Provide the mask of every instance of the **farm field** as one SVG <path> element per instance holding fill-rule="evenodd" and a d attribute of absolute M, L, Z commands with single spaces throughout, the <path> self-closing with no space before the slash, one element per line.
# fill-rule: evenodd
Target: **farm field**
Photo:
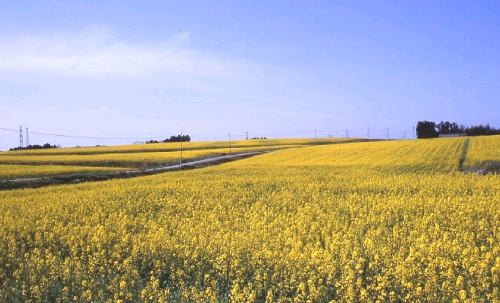
<path fill-rule="evenodd" d="M 132 145 L 105 147 L 71 148 L 65 148 L 38 150 L 24 150 L 5 152 L 0 152 L 0 179 L 43 176 L 57 176 L 71 173 L 76 174 L 93 172 L 97 173 L 110 172 L 119 170 L 129 170 L 169 166 L 178 164 L 180 160 L 180 143 L 167 143 Z M 232 141 L 230 149 L 228 141 L 212 142 L 183 142 L 183 163 L 230 154 L 244 153 L 258 151 L 268 151 L 291 148 L 296 148 L 314 144 L 332 144 L 361 141 L 364 139 L 346 138 L 321 139 L 273 139 Z M 73 168 L 64 168 L 59 166 L 72 166 Z M 86 167 L 79 169 L 75 166 Z M 21 164 L 25 166 L 11 166 Z"/>
<path fill-rule="evenodd" d="M 283 151 L 266 156 L 259 157 L 259 163 L 266 163 L 267 165 L 316 167 L 321 166 L 329 166 L 344 169 L 361 170 L 360 174 L 373 171 L 399 174 L 409 172 L 423 173 L 442 172 L 448 173 L 458 171 L 463 148 L 466 138 L 454 138 L 456 139 L 432 140 L 417 140 L 355 143 L 302 148 L 294 150 Z M 239 161 L 233 165 L 250 165 L 252 161 Z"/>
<path fill-rule="evenodd" d="M 94 147 L 65 148 L 34 150 L 22 150 L 6 152 L 0 152 L 0 156 L 33 155 L 79 155 L 94 154 L 117 153 L 130 153 L 153 152 L 172 152 L 179 151 L 180 147 L 180 142 L 171 142 L 169 143 L 141 144 L 135 145 L 108 146 Z M 367 141 L 363 139 L 351 138 L 322 138 L 314 139 L 304 138 L 302 139 L 279 139 L 239 140 L 231 141 L 232 148 L 272 147 L 283 146 L 298 146 L 318 144 L 330 144 L 360 141 Z M 198 142 L 183 142 L 183 150 L 229 149 L 229 141 Z"/>
<path fill-rule="evenodd" d="M 144 164 L 151 166 L 167 166 L 179 163 L 180 155 L 180 150 L 168 152 L 149 152 L 127 153 L 118 153 L 63 155 L 56 154 L 48 155 L 12 155 L 0 157 L 0 163 L 9 164 L 8 163 L 38 165 L 48 164 L 57 165 L 73 165 L 94 166 L 117 167 L 125 167 L 129 168 L 138 167 Z M 229 148 L 221 148 L 217 149 L 205 149 L 183 150 L 182 154 L 183 162 L 229 154 L 230 152 Z M 280 149 L 298 147 L 297 145 L 280 145 L 276 146 L 261 146 L 249 147 L 231 148 L 231 153 L 233 154 L 267 150 Z"/>
<path fill-rule="evenodd" d="M 104 167 L 95 167 L 73 166 L 45 165 L 16 165 L 0 164 L 0 179 L 6 179 L 19 178 L 48 176 L 53 175 L 70 174 L 77 173 L 100 172 L 107 172 L 120 171 L 125 170 L 120 168 Z"/>
<path fill-rule="evenodd" d="M 474 147 L 474 138 L 462 138 L 356 143 L 313 146 L 281 150 L 213 167 L 119 180 L 0 192 L 0 287 L 0 300 L 7 302 L 30 301 L 175 302 L 375 302 L 500 302 L 500 176 L 496 174 L 476 175 L 462 172 L 461 164 L 487 162 L 495 152 L 498 137 L 485 137 L 480 147 Z"/>
<path fill-rule="evenodd" d="M 467 156 L 464 166 L 467 168 L 472 169 L 479 167 L 488 168 L 487 165 L 490 168 L 496 169 L 498 172 L 500 169 L 500 136 L 498 135 L 496 136 L 474 137 L 470 139 Z"/>

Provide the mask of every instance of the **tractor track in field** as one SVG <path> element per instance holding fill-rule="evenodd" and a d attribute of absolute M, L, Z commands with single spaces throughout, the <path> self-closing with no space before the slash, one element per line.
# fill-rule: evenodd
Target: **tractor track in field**
<path fill-rule="evenodd" d="M 476 175 L 485 175 L 489 173 L 500 173 L 500 161 L 484 161 L 481 165 L 474 167 L 465 167 L 464 164 L 467 157 L 468 152 L 470 144 L 470 137 L 464 143 L 461 156 L 459 162 L 459 170 L 465 173 L 468 173 Z"/>
<path fill-rule="evenodd" d="M 467 138 L 464 143 L 462 150 L 461 156 L 459 162 L 459 169 L 462 170 L 463 170 L 463 165 L 466 159 L 469 147 L 470 142 L 470 138 Z"/>

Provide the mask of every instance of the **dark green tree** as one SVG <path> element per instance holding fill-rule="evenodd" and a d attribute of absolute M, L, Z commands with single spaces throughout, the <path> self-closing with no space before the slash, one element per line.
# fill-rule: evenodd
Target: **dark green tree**
<path fill-rule="evenodd" d="M 440 135 L 439 134 L 436 130 L 436 126 L 435 122 L 425 121 L 419 121 L 417 124 L 416 130 L 417 136 L 418 139 L 427 138 L 436 138 Z"/>

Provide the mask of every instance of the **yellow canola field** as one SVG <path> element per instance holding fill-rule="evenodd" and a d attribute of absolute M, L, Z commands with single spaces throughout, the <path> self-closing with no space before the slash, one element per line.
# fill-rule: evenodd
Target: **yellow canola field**
<path fill-rule="evenodd" d="M 469 145 L 466 160 L 464 164 L 467 167 L 478 167 L 488 162 L 493 162 L 500 163 L 500 134 L 495 136 L 489 136 L 471 137 Z"/>
<path fill-rule="evenodd" d="M 89 154 L 122 153 L 159 152 L 177 151 L 180 147 L 180 142 L 173 142 L 169 143 L 142 144 L 134 145 L 109 146 L 93 147 L 65 148 L 34 150 L 25 150 L 5 152 L 0 152 L 0 157 L 5 156 L 28 155 L 60 155 L 64 154 L 68 155 Z M 359 141 L 363 141 L 365 139 L 347 138 L 298 138 L 294 139 L 276 139 L 242 140 L 232 140 L 230 145 L 234 148 L 243 148 L 262 147 L 302 145 L 325 144 L 332 144 Z M 183 142 L 183 149 L 188 150 L 218 149 L 229 148 L 229 140 L 223 141 L 187 142 Z"/>
<path fill-rule="evenodd" d="M 367 142 L 309 147 L 293 150 L 286 150 L 277 152 L 259 157 L 236 162 L 232 165 L 239 166 L 245 166 L 255 164 L 259 165 L 286 166 L 332 166 L 336 168 L 343 168 L 360 169 L 364 174 L 366 170 L 398 173 L 417 172 L 421 173 L 438 172 L 449 172 L 458 171 L 461 156 L 466 138 L 454 138 L 452 139 L 438 139 L 372 142 Z"/>
<path fill-rule="evenodd" d="M 125 169 L 120 168 L 98 167 L 67 166 L 49 165 L 16 165 L 0 164 L 0 179 L 7 179 L 18 178 L 47 176 L 52 175 L 68 174 L 79 173 L 98 172 L 121 171 Z"/>
<path fill-rule="evenodd" d="M 137 167 L 144 163 L 152 163 L 156 166 L 167 166 L 179 163 L 180 155 L 180 150 L 169 152 L 157 152 L 102 154 L 68 155 L 11 155 L 0 158 L 0 163 L 39 164 L 76 165 L 102 166 Z M 230 148 L 220 148 L 221 149 L 187 150 L 182 151 L 183 162 L 229 154 Z M 231 154 L 243 153 L 255 151 L 261 151 L 288 148 L 298 146 L 293 145 L 289 146 L 283 145 L 278 146 L 261 146 L 242 148 L 231 148 Z"/>
<path fill-rule="evenodd" d="M 340 145 L 322 146 L 280 151 L 214 167 L 122 180 L 0 192 L 0 301 L 62 302 L 339 302 L 500 302 L 500 176 L 493 174 L 482 176 L 458 173 L 458 167 L 464 141 L 460 139 L 365 143 L 368 147 L 350 143 L 340 152 Z"/>

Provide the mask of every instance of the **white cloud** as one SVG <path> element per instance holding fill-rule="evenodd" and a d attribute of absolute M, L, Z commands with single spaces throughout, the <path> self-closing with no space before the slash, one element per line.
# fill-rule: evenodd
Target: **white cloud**
<path fill-rule="evenodd" d="M 127 43 L 117 41 L 109 28 L 94 28 L 77 34 L 58 35 L 47 37 L 24 36 L 0 42 L 0 72 L 31 72 L 39 74 L 45 74 L 78 77 L 102 75 L 110 75 L 116 77 L 140 78 L 149 77 L 158 72 L 181 73 L 194 73 L 194 76 L 229 77 L 236 75 L 243 66 L 179 46 L 179 42 L 188 40 L 189 32 L 181 32 L 162 43 L 153 46 Z"/>
<path fill-rule="evenodd" d="M 314 92 L 303 91 L 289 84 L 287 77 L 297 75 L 287 70 L 248 61 L 237 61 L 227 58 L 222 54 L 209 54 L 202 49 L 190 47 L 188 32 L 179 32 L 160 43 L 142 43 L 120 41 L 110 28 L 93 28 L 82 32 L 51 35 L 26 36 L 0 40 L 0 119 L 6 127 L 29 126 L 31 131 L 107 137 L 130 137 L 177 133 L 184 131 L 204 137 L 214 137 L 229 131 L 243 133 L 261 125 L 263 131 L 272 128 L 276 133 L 288 118 L 293 119 L 295 124 L 305 119 L 299 114 L 312 116 L 305 108 L 309 105 L 302 100 L 318 99 Z M 103 144 L 98 141 L 89 142 L 65 141 L 60 138 L 48 138 L 53 143 L 68 145 Z M 14 145 L 18 142 L 15 137 L 7 139 L 9 146 L 0 146 L 0 150 Z"/>

